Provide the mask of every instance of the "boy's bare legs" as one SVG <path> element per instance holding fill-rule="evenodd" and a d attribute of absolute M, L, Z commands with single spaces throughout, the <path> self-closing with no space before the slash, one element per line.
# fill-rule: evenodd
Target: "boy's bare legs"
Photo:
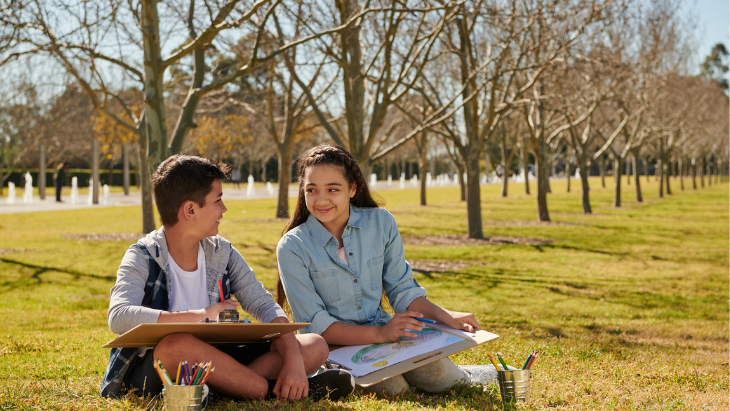
<path fill-rule="evenodd" d="M 272 350 L 256 359 L 247 366 L 242 365 L 225 353 L 189 334 L 183 333 L 167 335 L 156 347 L 154 353 L 155 360 L 159 359 L 174 379 L 178 364 L 185 359 L 190 363 L 211 361 L 215 370 L 206 383 L 216 390 L 231 397 L 261 399 L 267 395 L 269 387 L 266 379 L 276 380 L 283 365 L 283 360 L 272 344 Z M 328 348 L 323 338 L 315 334 L 296 335 L 305 369 L 307 374 L 315 372 L 328 357 Z"/>

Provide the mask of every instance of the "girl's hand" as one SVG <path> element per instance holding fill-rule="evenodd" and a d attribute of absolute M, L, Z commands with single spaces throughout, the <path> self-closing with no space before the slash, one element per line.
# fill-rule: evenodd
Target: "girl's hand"
<path fill-rule="evenodd" d="M 476 330 L 482 329 L 472 313 L 457 312 L 445 310 L 448 316 L 448 317 L 444 323 L 448 326 L 455 329 L 463 330 L 469 332 L 473 332 Z"/>
<path fill-rule="evenodd" d="M 405 312 L 397 313 L 390 321 L 388 324 L 380 327 L 380 342 L 393 342 L 402 337 L 416 337 L 417 335 L 405 329 L 420 331 L 425 324 L 417 319 L 424 316 L 418 312 L 410 311 Z"/>

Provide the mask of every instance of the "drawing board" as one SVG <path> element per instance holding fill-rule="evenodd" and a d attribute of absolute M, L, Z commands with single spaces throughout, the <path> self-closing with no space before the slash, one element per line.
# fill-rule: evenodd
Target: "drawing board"
<path fill-rule="evenodd" d="M 338 365 L 352 373 L 359 385 L 368 386 L 472 347 L 498 338 L 497 335 L 481 330 L 474 333 L 469 333 L 447 327 L 441 324 L 434 324 L 424 328 L 420 331 L 412 331 L 418 335 L 413 338 L 402 338 L 392 343 L 350 346 L 335 349 L 330 352 L 329 361 Z"/>
<path fill-rule="evenodd" d="M 104 345 L 103 348 L 150 347 L 154 346 L 167 335 L 175 333 L 189 333 L 203 341 L 211 344 L 244 343 L 262 342 L 299 329 L 307 327 L 311 323 L 241 323 L 153 323 L 141 324 Z"/>

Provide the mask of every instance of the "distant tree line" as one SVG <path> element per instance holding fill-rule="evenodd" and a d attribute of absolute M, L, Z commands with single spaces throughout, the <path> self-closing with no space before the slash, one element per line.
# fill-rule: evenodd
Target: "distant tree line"
<path fill-rule="evenodd" d="M 8 81 L 0 88 L 0 183 L 5 183 L 10 169 L 41 164 L 41 168 L 61 162 L 111 168 L 132 162 L 141 181 L 144 232 L 154 229 L 149 173 L 173 152 L 197 154 L 224 161 L 262 180 L 280 181 L 277 217 L 288 217 L 287 194 L 296 155 L 313 144 L 328 141 L 347 146 L 365 170 L 381 175 L 420 174 L 422 204 L 427 204 L 425 174 L 445 165 L 460 183 L 468 217 L 468 236 L 483 238 L 479 187 L 484 175 L 500 169 L 505 197 L 509 175 L 521 172 L 527 184 L 534 169 L 538 220 L 549 221 L 550 177 L 559 166 L 568 178 L 578 175 L 584 213 L 591 213 L 588 172 L 632 170 L 636 201 L 643 201 L 639 177 L 650 163 L 660 183 L 659 195 L 671 194 L 670 176 L 691 179 L 692 187 L 728 174 L 728 51 L 721 43 L 713 48 L 697 72 L 692 29 L 679 0 L 527 0 L 513 3 L 499 0 L 336 0 L 328 3 L 303 0 L 99 0 L 74 2 L 66 0 L 0 0 L 0 69 Z M 621 206 L 621 178 L 615 178 L 614 206 Z"/>

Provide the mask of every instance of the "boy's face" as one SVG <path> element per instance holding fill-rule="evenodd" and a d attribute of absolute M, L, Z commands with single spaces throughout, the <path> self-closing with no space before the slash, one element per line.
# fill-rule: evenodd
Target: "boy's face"
<path fill-rule="evenodd" d="M 202 232 L 205 237 L 213 236 L 218 234 L 218 229 L 222 216 L 227 210 L 222 199 L 222 187 L 221 180 L 217 179 L 213 182 L 211 190 L 206 196 L 204 206 L 200 207 L 196 204 L 194 204 L 196 216 L 197 214 L 196 224 Z"/>

